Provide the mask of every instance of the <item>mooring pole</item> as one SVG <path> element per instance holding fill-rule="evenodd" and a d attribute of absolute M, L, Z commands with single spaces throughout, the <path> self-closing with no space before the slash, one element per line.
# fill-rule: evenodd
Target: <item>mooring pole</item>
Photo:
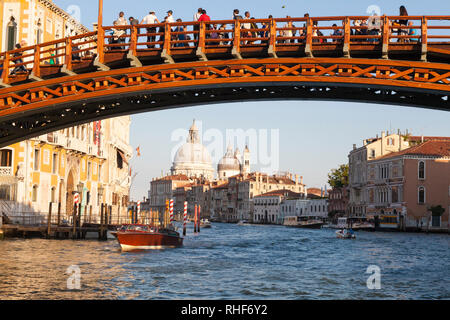
<path fill-rule="evenodd" d="M 184 202 L 184 206 L 183 223 L 183 236 L 186 236 L 186 232 L 187 216 L 187 201 Z"/>
<path fill-rule="evenodd" d="M 49 237 L 51 232 L 51 223 L 52 207 L 52 202 L 49 202 L 49 210 L 48 214 L 47 229 L 47 237 Z"/>
<path fill-rule="evenodd" d="M 198 219 L 197 232 L 200 232 L 200 228 L 201 214 L 201 207 L 199 204 L 198 209 Z"/>

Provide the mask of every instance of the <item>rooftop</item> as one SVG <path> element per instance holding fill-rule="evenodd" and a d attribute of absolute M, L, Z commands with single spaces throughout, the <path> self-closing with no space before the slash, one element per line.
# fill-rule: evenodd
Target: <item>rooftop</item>
<path fill-rule="evenodd" d="M 387 155 L 376 158 L 374 161 L 382 159 L 394 158 L 395 157 L 407 155 L 420 155 L 438 157 L 450 157 L 450 138 L 446 138 L 444 139 L 438 140 L 431 139 L 429 140 L 399 152 L 392 153 Z"/>

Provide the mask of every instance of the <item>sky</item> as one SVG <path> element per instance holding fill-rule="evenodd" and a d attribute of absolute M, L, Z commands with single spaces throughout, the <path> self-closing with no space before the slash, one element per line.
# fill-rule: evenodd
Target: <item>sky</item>
<path fill-rule="evenodd" d="M 172 162 L 172 155 L 181 141 L 172 137 L 187 130 L 194 119 L 201 124 L 203 133 L 223 134 L 221 145 L 224 154 L 227 147 L 226 130 L 241 129 L 260 133 L 268 132 L 269 139 L 259 139 L 257 145 L 250 148 L 252 155 L 252 169 L 261 168 L 260 163 L 254 163 L 261 155 L 260 142 L 266 142 L 271 147 L 271 141 L 279 141 L 277 148 L 279 171 L 289 171 L 303 176 L 306 187 L 320 187 L 326 184 L 329 171 L 348 161 L 348 154 L 354 144 L 361 147 L 363 139 L 380 135 L 382 131 L 408 131 L 415 135 L 440 136 L 450 136 L 450 112 L 437 111 L 416 108 L 364 103 L 317 101 L 273 101 L 217 104 L 152 112 L 132 116 L 130 142 L 134 149 L 139 146 L 142 155 L 130 161 L 134 174 L 131 191 L 131 200 L 138 200 L 147 195 L 151 179 L 169 172 Z M 133 16 L 140 19 L 150 10 L 154 10 L 159 18 L 163 18 L 167 10 L 173 10 L 175 18 L 191 21 L 198 7 L 206 8 L 212 19 L 230 19 L 234 8 L 251 12 L 251 16 L 262 18 L 271 14 L 275 17 L 283 17 L 288 14 L 293 17 L 302 16 L 307 11 L 312 16 L 366 15 L 368 6 L 377 5 L 386 15 L 396 15 L 400 5 L 405 5 L 410 15 L 441 15 L 450 13 L 450 2 L 441 0 L 415 1 L 376 1 L 352 0 L 306 1 L 294 0 L 284 1 L 238 0 L 165 1 L 153 2 L 137 0 L 130 1 L 104 0 L 104 25 L 111 25 L 120 11 L 124 11 L 126 16 Z M 96 0 L 54 0 L 56 4 L 69 12 L 80 13 L 81 22 L 90 28 L 97 19 L 98 8 Z M 273 132 L 278 133 L 278 138 L 270 139 Z M 243 145 L 238 145 L 242 153 Z"/>

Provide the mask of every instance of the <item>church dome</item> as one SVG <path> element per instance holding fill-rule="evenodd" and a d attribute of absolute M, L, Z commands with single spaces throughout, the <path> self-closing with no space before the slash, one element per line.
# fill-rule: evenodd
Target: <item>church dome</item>
<path fill-rule="evenodd" d="M 190 177 L 204 177 L 210 180 L 213 180 L 214 171 L 210 154 L 206 147 L 201 144 L 198 134 L 198 130 L 194 119 L 194 121 L 189 131 L 189 135 L 187 139 L 187 142 L 180 147 L 175 154 L 172 169 L 172 174 L 184 174 Z"/>
<path fill-rule="evenodd" d="M 240 173 L 240 169 L 241 165 L 239 159 L 233 153 L 231 146 L 229 146 L 226 153 L 219 162 L 218 165 L 218 171 L 219 177 L 228 177 Z"/>

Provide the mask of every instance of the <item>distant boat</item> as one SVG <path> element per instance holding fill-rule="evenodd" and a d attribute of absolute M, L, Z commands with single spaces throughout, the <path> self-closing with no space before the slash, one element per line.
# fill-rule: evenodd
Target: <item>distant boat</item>
<path fill-rule="evenodd" d="M 356 237 L 352 229 L 348 230 L 347 229 L 344 229 L 336 231 L 337 238 L 346 239 L 355 239 Z"/>
<path fill-rule="evenodd" d="M 159 249 L 180 247 L 183 243 L 183 239 L 178 232 L 173 229 L 173 227 L 165 228 L 161 228 L 156 226 L 139 224 L 126 224 L 128 225 L 123 225 L 116 231 L 110 232 L 118 241 L 123 251 L 145 249 Z"/>
<path fill-rule="evenodd" d="M 211 228 L 211 222 L 207 219 L 201 219 L 200 222 L 200 228 Z"/>
<path fill-rule="evenodd" d="M 247 220 L 241 220 L 236 224 L 239 225 L 250 225 Z"/>
<path fill-rule="evenodd" d="M 354 222 L 356 223 L 352 223 L 351 227 L 355 230 L 373 231 L 375 230 L 375 225 L 371 223 L 367 222 Z"/>
<path fill-rule="evenodd" d="M 301 220 L 301 217 L 295 216 L 286 216 L 288 217 L 284 217 L 283 225 L 292 227 L 301 228 L 320 229 L 324 223 L 323 221 L 317 220 L 309 219 L 311 220 Z"/>

